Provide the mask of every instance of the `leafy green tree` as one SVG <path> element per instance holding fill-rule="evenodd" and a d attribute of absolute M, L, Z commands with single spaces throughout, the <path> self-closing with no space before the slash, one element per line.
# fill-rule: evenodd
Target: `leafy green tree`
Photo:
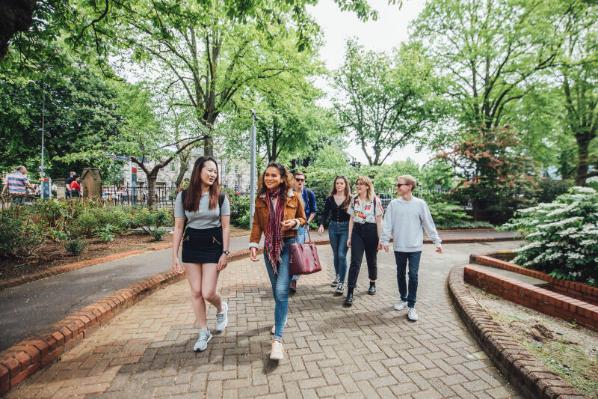
<path fill-rule="evenodd" d="M 370 165 L 380 165 L 399 147 L 418 140 L 423 140 L 425 134 L 430 134 L 437 121 L 441 118 L 444 108 L 444 101 L 436 95 L 443 83 L 434 76 L 432 63 L 423 54 L 420 47 L 416 45 L 404 45 L 390 57 L 370 51 L 366 51 L 354 41 L 347 42 L 345 63 L 334 75 L 334 85 L 338 93 L 333 102 L 341 125 L 355 135 Z"/>
<path fill-rule="evenodd" d="M 557 29 L 567 7 L 566 2 L 538 0 L 525 1 L 499 0 L 436 0 L 428 2 L 415 23 L 415 37 L 421 41 L 436 66 L 450 81 L 447 93 L 454 99 L 457 110 L 456 119 L 464 129 L 489 131 L 501 127 L 510 122 L 508 117 L 510 108 L 533 89 L 535 80 L 541 72 L 554 66 L 563 38 L 562 29 Z"/>
<path fill-rule="evenodd" d="M 28 68 L 22 68 L 12 53 L 0 66 L 0 168 L 4 169 L 23 163 L 35 170 L 40 163 L 42 118 L 44 126 L 47 170 L 53 177 L 66 176 L 68 170 L 80 170 L 84 167 L 93 166 L 108 172 L 111 162 L 99 149 L 103 147 L 105 142 L 118 135 L 121 118 L 114 103 L 117 93 L 104 77 L 91 68 L 76 64 L 64 51 L 56 48 L 56 61 L 48 65 L 42 72 L 33 72 Z M 76 156 L 84 152 L 90 156 L 80 157 Z"/>
<path fill-rule="evenodd" d="M 598 135 L 598 90 L 596 86 L 598 79 L 598 19 L 596 15 L 598 7 L 574 1 L 566 15 L 567 34 L 561 55 L 559 70 L 562 84 L 566 114 L 565 120 L 568 128 L 577 143 L 577 164 L 575 176 L 575 185 L 585 185 L 587 177 L 598 176 L 598 168 L 590 173 L 590 166 L 598 167 L 598 153 L 591 154 L 591 144 Z"/>

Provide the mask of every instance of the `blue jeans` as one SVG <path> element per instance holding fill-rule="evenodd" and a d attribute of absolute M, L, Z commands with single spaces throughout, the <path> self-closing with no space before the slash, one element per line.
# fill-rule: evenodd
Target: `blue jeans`
<path fill-rule="evenodd" d="M 305 226 L 300 226 L 297 231 L 296 240 L 296 242 L 301 244 L 305 243 L 308 239 L 308 234 L 307 227 Z M 300 275 L 293 275 L 291 279 L 295 281 L 300 279 Z"/>
<path fill-rule="evenodd" d="M 296 238 L 289 238 L 283 240 L 283 246 L 281 254 L 281 259 L 277 269 L 277 273 L 275 275 L 268 256 L 264 253 L 265 263 L 271 284 L 273 295 L 275 302 L 274 316 L 275 320 L 275 331 L 274 338 L 278 340 L 282 339 L 283 334 L 288 315 L 289 282 L 290 282 L 289 270 L 290 252 L 290 244 L 297 242 Z"/>
<path fill-rule="evenodd" d="M 328 232 L 333 254 L 334 266 L 336 276 L 339 276 L 339 283 L 344 283 L 347 270 L 347 262 L 346 257 L 348 249 L 347 245 L 348 235 L 348 222 L 339 222 L 331 221 L 328 228 Z"/>
<path fill-rule="evenodd" d="M 422 251 L 414 252 L 398 252 L 394 251 L 397 268 L 397 277 L 398 285 L 401 301 L 407 302 L 409 308 L 414 308 L 416 301 L 416 297 L 418 285 L 418 273 L 421 256 Z M 407 263 L 409 264 L 408 279 L 408 286 L 406 282 L 406 275 Z"/>

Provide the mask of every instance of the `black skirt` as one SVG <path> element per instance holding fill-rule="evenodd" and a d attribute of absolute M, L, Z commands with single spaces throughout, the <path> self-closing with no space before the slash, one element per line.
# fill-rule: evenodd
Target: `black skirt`
<path fill-rule="evenodd" d="M 182 256 L 182 262 L 187 263 L 218 263 L 219 259 L 223 252 L 222 227 L 203 229 L 196 229 L 187 227 L 183 235 Z"/>

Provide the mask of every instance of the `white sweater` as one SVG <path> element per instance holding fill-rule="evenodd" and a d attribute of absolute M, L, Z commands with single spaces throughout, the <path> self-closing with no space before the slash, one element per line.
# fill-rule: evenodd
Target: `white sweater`
<path fill-rule="evenodd" d="M 383 228 L 383 232 L 381 242 L 387 246 L 392 236 L 394 252 L 415 252 L 423 250 L 423 230 L 425 229 L 426 232 L 438 248 L 441 244 L 441 240 L 438 234 L 429 209 L 427 203 L 419 198 L 413 197 L 408 202 L 402 198 L 392 200 L 388 206 L 385 213 Z"/>

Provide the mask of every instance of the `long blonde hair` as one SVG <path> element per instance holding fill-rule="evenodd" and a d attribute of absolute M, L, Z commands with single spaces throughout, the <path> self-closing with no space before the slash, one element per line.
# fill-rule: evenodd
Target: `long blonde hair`
<path fill-rule="evenodd" d="M 367 197 L 368 201 L 372 201 L 375 196 L 375 193 L 373 183 L 369 177 L 365 176 L 359 176 L 356 181 L 356 184 L 362 183 L 366 185 L 367 187 Z M 358 197 L 359 195 L 360 194 L 355 195 Z"/>

